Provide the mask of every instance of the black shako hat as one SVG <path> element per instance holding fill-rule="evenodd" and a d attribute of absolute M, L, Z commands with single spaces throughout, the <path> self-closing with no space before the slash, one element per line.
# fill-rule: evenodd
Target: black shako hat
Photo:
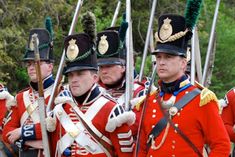
<path fill-rule="evenodd" d="M 64 41 L 65 55 L 66 61 L 66 65 L 63 72 L 65 75 L 69 73 L 69 72 L 83 70 L 98 70 L 97 61 L 97 56 L 96 56 L 94 44 L 91 38 L 88 34 L 84 33 L 80 33 L 78 34 L 70 35 L 66 37 Z"/>
<path fill-rule="evenodd" d="M 98 33 L 97 36 L 97 52 L 98 64 L 99 66 L 104 65 L 114 65 L 112 64 L 121 65 L 125 65 L 126 53 L 124 42 L 120 40 L 119 32 L 115 30 L 109 29 L 111 30 L 106 30 Z"/>
<path fill-rule="evenodd" d="M 158 32 L 155 33 L 155 38 L 157 43 L 156 48 L 152 53 L 153 54 L 159 53 L 159 52 L 163 53 L 167 53 L 172 55 L 176 55 L 186 57 L 187 53 L 187 48 L 188 42 L 191 38 L 192 34 L 186 27 L 186 22 L 184 17 L 179 15 L 169 14 L 165 14 L 161 16 L 160 16 L 158 20 Z"/>
<path fill-rule="evenodd" d="M 32 37 L 34 34 L 37 34 L 39 42 L 38 49 L 39 47 L 40 60 L 43 61 L 54 62 L 53 53 L 53 42 L 51 37 L 50 34 L 47 29 L 43 28 L 35 28 L 30 30 L 29 38 L 25 53 L 23 59 L 24 63 L 26 61 L 30 61 L 35 59 L 34 52 L 34 46 L 33 42 Z"/>

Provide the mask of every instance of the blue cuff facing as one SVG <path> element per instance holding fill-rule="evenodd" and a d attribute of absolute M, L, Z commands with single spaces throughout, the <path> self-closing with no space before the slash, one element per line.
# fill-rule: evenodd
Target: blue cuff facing
<path fill-rule="evenodd" d="M 23 125 L 22 130 L 22 139 L 25 141 L 31 140 L 35 140 L 36 138 L 35 125 L 33 124 L 25 124 L 27 125 Z"/>

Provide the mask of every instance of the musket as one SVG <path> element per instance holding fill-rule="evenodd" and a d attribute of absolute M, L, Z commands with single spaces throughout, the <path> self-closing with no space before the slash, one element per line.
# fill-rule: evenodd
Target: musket
<path fill-rule="evenodd" d="M 121 5 L 121 0 L 119 0 L 116 7 L 114 15 L 112 20 L 111 27 L 115 26 L 117 19 L 120 9 Z"/>
<path fill-rule="evenodd" d="M 205 61 L 203 73 L 202 83 L 204 86 L 206 82 L 206 78 L 208 69 L 209 65 L 208 67 L 210 56 L 211 56 L 210 53 L 212 53 L 213 45 L 214 38 L 216 25 L 218 14 L 219 10 L 220 0 L 217 0 L 215 11 L 214 15 L 213 22 L 210 35 L 209 44 L 207 50 L 206 60 Z"/>
<path fill-rule="evenodd" d="M 151 31 L 153 23 L 155 10 L 156 9 L 157 1 L 158 0 L 153 0 L 151 12 L 149 22 L 147 33 L 145 43 L 143 55 L 143 59 L 142 60 L 140 72 L 139 77 L 139 82 L 141 82 L 143 77 L 144 72 L 144 68 L 145 64 L 148 51 L 148 48 L 150 40 Z"/>
<path fill-rule="evenodd" d="M 202 82 L 202 73 L 201 60 L 201 56 L 199 43 L 199 39 L 198 34 L 197 27 L 196 27 L 194 32 L 193 33 L 195 37 L 194 40 L 196 41 L 194 41 L 195 43 L 194 44 L 195 58 L 196 74 L 197 81 L 200 83 Z"/>
<path fill-rule="evenodd" d="M 190 78 L 191 84 L 193 84 L 194 86 L 196 72 L 195 71 L 195 63 L 196 65 L 195 57 L 196 49 L 195 51 L 196 45 L 195 47 L 196 43 L 196 37 L 195 32 L 196 28 L 195 28 L 192 30 L 193 34 L 191 41 L 191 49 L 190 54 L 191 58 L 190 73 Z"/>
<path fill-rule="evenodd" d="M 205 87 L 209 87 L 210 83 L 211 85 L 211 80 L 214 64 L 214 62 L 216 50 L 216 36 L 214 36 L 212 48 L 213 48 L 212 52 L 210 54 L 209 59 L 208 68 L 206 76 L 206 80 L 204 84 Z"/>
<path fill-rule="evenodd" d="M 56 94 L 56 92 L 59 90 L 57 89 L 59 84 L 62 79 L 62 73 L 64 65 L 65 55 L 65 50 L 63 50 L 63 51 L 60 62 L 57 72 L 56 78 L 55 79 L 55 83 L 54 83 L 51 95 L 49 99 L 46 111 L 48 112 L 52 109 L 52 105 L 54 101 Z M 73 18 L 70 28 L 68 35 L 70 35 L 74 32 L 76 24 L 78 19 L 79 13 L 81 9 L 83 2 L 83 0 L 78 0 L 78 1 L 75 12 Z"/>
<path fill-rule="evenodd" d="M 134 154 L 134 157 L 138 157 L 139 147 L 140 141 L 140 137 L 142 129 L 144 117 L 145 117 L 146 109 L 149 97 L 151 93 L 149 92 L 151 92 L 151 88 L 154 82 L 156 75 L 157 64 L 155 64 L 153 68 L 153 70 L 150 81 L 150 84 L 147 90 L 146 96 L 143 104 L 143 108 L 142 108 L 140 120 L 138 128 L 137 138 L 136 142 L 136 146 Z"/>
<path fill-rule="evenodd" d="M 45 102 L 43 90 L 43 84 L 41 72 L 40 65 L 40 57 L 38 45 L 39 45 L 39 41 L 37 33 L 32 35 L 32 39 L 34 46 L 35 63 L 35 67 L 38 81 L 38 89 L 39 97 L 37 101 L 38 101 L 39 111 L 40 123 L 42 135 L 43 148 L 44 154 L 45 157 L 50 157 L 50 151 L 48 137 L 46 128 L 46 124 L 45 120 L 46 116 L 45 107 Z"/>
<path fill-rule="evenodd" d="M 153 52 L 154 50 L 154 40 L 153 29 L 151 29 L 150 38 L 150 44 L 149 49 L 150 47 L 150 52 Z M 153 55 L 151 55 L 152 67 L 153 70 L 155 63 L 156 65 L 156 57 Z"/>
<path fill-rule="evenodd" d="M 131 0 L 126 0 L 126 20 L 128 23 L 128 28 L 126 34 L 126 53 L 127 51 L 126 60 L 126 80 L 125 97 L 125 109 L 126 111 L 130 110 L 129 102 L 131 99 L 133 95 L 133 91 L 134 77 L 134 69 L 133 56 L 133 52 L 132 33 L 132 29 L 131 12 Z"/>

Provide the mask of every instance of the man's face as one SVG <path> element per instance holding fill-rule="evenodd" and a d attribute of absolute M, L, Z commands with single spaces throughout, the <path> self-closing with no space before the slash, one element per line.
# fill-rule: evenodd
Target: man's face
<path fill-rule="evenodd" d="M 93 84 L 97 82 L 98 78 L 97 74 L 90 72 L 92 71 L 86 70 L 83 70 L 79 71 L 75 71 L 68 73 L 68 80 L 69 86 L 73 96 L 80 96 L 84 94 L 88 91 L 90 90 L 93 85 Z"/>
<path fill-rule="evenodd" d="M 25 64 L 27 69 L 28 75 L 30 79 L 30 81 L 35 82 L 35 83 L 38 82 L 36 70 L 35 66 L 35 62 L 33 61 L 27 61 Z M 51 74 L 53 69 L 53 65 L 52 63 L 48 63 L 44 61 L 41 61 L 40 64 L 41 73 L 42 79 L 44 79 Z"/>
<path fill-rule="evenodd" d="M 164 53 L 158 53 L 154 56 L 156 56 L 157 69 L 157 73 L 160 79 L 167 83 L 172 82 L 176 80 L 181 77 L 184 73 L 187 63 L 186 59 L 179 56 L 176 56 Z"/>
<path fill-rule="evenodd" d="M 103 83 L 107 85 L 112 85 L 119 81 L 123 76 L 125 71 L 125 66 L 117 65 L 101 65 L 103 66 L 99 66 L 99 77 L 102 82 Z"/>

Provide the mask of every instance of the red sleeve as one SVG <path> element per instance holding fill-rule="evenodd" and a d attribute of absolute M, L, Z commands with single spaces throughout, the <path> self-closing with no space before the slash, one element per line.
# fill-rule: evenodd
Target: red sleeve
<path fill-rule="evenodd" d="M 2 123 L 5 116 L 7 110 L 5 104 L 6 100 L 4 99 L 5 100 L 0 100 L 0 111 L 1 109 L 0 116 L 0 124 L 2 127 Z"/>
<path fill-rule="evenodd" d="M 116 129 L 114 132 L 110 133 L 110 139 L 114 147 L 114 151 L 118 157 L 132 157 L 133 152 L 124 152 L 120 149 L 123 148 L 125 147 L 123 146 L 121 146 L 120 143 L 122 141 L 130 141 L 132 137 L 133 140 L 133 137 L 129 127 L 127 124 L 123 124 L 123 125 L 117 128 Z M 129 134 L 127 133 L 131 133 L 129 137 L 125 138 L 126 139 L 120 138 L 117 136 L 120 134 Z M 132 147 L 133 143 L 131 143 L 131 144 L 126 147 Z"/>
<path fill-rule="evenodd" d="M 201 114 L 200 120 L 202 121 L 200 122 L 202 127 L 205 139 L 205 142 L 209 145 L 210 149 L 210 152 L 209 157 L 228 157 L 230 153 L 230 144 L 229 137 L 227 133 L 222 120 L 219 114 L 217 103 L 214 101 L 212 101 L 207 104 L 201 107 L 199 117 Z"/>
<path fill-rule="evenodd" d="M 18 108 L 19 107 L 15 106 L 13 107 L 12 107 L 10 112 L 9 113 L 7 121 L 4 126 L 3 129 L 3 140 L 8 143 L 11 143 L 8 140 L 7 136 L 5 135 L 9 132 L 20 127 L 20 119 L 19 115 Z"/>
<path fill-rule="evenodd" d="M 222 118 L 227 131 L 229 135 L 231 141 L 234 142 L 235 142 L 235 132 L 233 131 L 233 127 L 235 123 L 235 119 L 234 115 L 235 109 L 235 102 L 234 95 L 235 97 L 234 90 L 230 90 L 232 91 L 228 92 L 227 96 L 228 104 L 227 106 L 223 108 L 222 114 Z"/>
<path fill-rule="evenodd" d="M 114 131 L 110 131 L 110 132 L 105 129 L 108 124 L 108 120 L 111 115 L 111 114 L 115 112 L 116 117 L 118 120 L 122 120 L 123 117 L 121 117 L 126 115 L 122 115 L 120 114 L 125 114 L 125 112 L 119 113 L 120 115 L 117 116 L 115 109 L 116 109 L 122 106 L 118 105 L 116 105 L 116 103 L 111 101 L 109 101 L 101 110 L 97 115 L 96 117 L 104 117 L 102 122 L 99 119 L 98 123 L 96 120 L 96 127 L 99 131 L 103 132 L 105 136 L 107 136 L 110 140 L 114 149 L 114 152 L 116 156 L 121 157 L 131 157 L 133 153 L 133 135 L 128 124 L 124 122 L 119 126 L 117 125 Z M 128 118 L 128 117 L 124 117 L 126 118 Z M 94 118 L 93 121 L 95 120 Z M 104 125 L 105 123 L 105 127 Z"/>

